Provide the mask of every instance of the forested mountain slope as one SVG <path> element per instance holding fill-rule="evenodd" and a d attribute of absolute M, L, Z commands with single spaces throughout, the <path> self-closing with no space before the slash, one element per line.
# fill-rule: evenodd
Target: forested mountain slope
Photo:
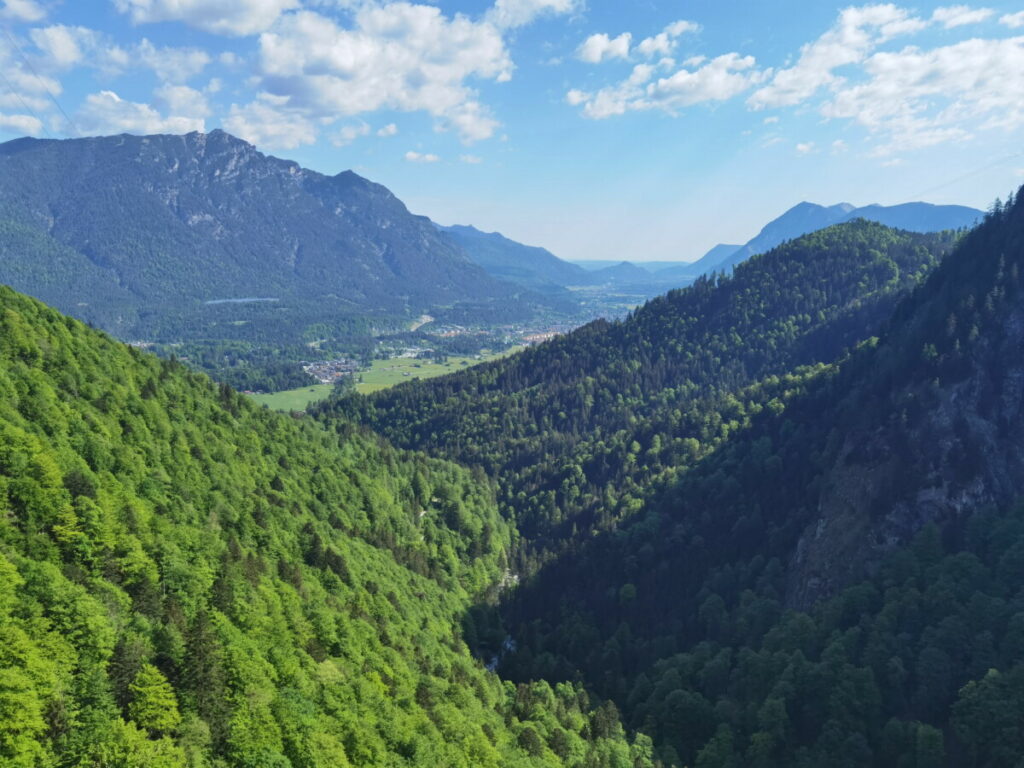
<path fill-rule="evenodd" d="M 613 706 L 592 710 L 579 687 L 505 684 L 468 654 L 458 624 L 471 599 L 498 587 L 514 533 L 496 513 L 492 489 L 484 477 L 439 460 L 396 451 L 373 436 L 339 423 L 333 432 L 252 406 L 244 397 L 176 364 L 137 352 L 6 287 L 0 287 L 0 764 L 16 768 L 44 766 L 322 768 L 345 766 L 650 766 L 650 741 L 627 744 Z"/>
<path fill-rule="evenodd" d="M 592 539 L 550 566 L 520 592 L 506 612 L 521 649 L 506 661 L 509 672 L 584 680 L 621 704 L 629 722 L 650 732 L 667 760 L 703 766 L 1017 766 L 1024 751 L 1018 717 L 1024 698 L 1024 519 L 1017 500 L 1024 496 L 1024 373 L 1020 353 L 1024 340 L 1024 199 L 1020 195 L 967 235 L 922 286 L 901 302 L 878 336 L 799 387 L 687 473 L 614 533 Z"/>
<path fill-rule="evenodd" d="M 414 216 L 388 190 L 349 171 L 329 177 L 260 153 L 251 145 L 219 130 L 206 134 L 101 137 L 60 141 L 21 139 L 0 145 L 0 232 L 4 233 L 0 265 L 0 280 L 125 338 L 222 338 L 232 320 L 258 326 L 257 337 L 300 338 L 304 328 L 342 316 L 408 317 L 461 302 L 509 316 L 529 312 L 529 300 L 521 303 L 514 286 L 494 280 L 425 217 Z M 274 300 L 251 304 L 241 317 L 221 318 L 226 305 L 205 303 L 255 299 Z"/>
<path fill-rule="evenodd" d="M 481 231 L 471 226 L 454 225 L 437 227 L 463 248 L 472 261 L 485 269 L 492 276 L 515 283 L 548 290 L 558 287 L 588 284 L 588 274 L 582 267 L 560 259 L 546 249 L 516 242 L 496 232 L 490 233 Z"/>
<path fill-rule="evenodd" d="M 923 278 L 952 243 L 952 235 L 916 235 L 858 221 L 806 236 L 740 266 L 733 276 L 705 280 L 651 302 L 620 323 L 598 322 L 515 356 L 448 377 L 396 388 L 367 398 L 349 396 L 322 409 L 322 419 L 337 414 L 359 418 L 402 446 L 420 448 L 484 468 L 499 479 L 502 505 L 526 541 L 518 567 L 527 572 L 590 529 L 612 528 L 635 511 L 651 486 L 698 460 L 799 380 L 787 378 L 801 367 L 831 361 L 866 337 L 887 317 L 896 301 Z"/>

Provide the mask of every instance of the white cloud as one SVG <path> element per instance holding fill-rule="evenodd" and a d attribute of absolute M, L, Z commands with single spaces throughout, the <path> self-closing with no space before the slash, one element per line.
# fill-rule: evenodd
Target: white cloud
<path fill-rule="evenodd" d="M 973 39 L 930 50 L 908 47 L 896 52 L 880 52 L 869 58 L 864 67 L 869 79 L 865 82 L 841 88 L 821 109 L 825 117 L 854 120 L 876 135 L 881 141 L 875 153 L 881 155 L 968 138 L 978 130 L 1024 128 L 1024 37 L 991 40 Z"/>
<path fill-rule="evenodd" d="M 34 0 L 2 0 L 2 4 L 0 4 L 0 18 L 12 19 L 17 21 L 28 22 L 38 22 L 46 16 L 46 11 L 39 3 Z"/>
<path fill-rule="evenodd" d="M 43 130 L 43 124 L 39 119 L 33 116 L 22 114 L 7 114 L 0 112 L 0 131 L 36 136 L 40 135 Z"/>
<path fill-rule="evenodd" d="M 359 138 L 369 135 L 371 128 L 366 122 L 360 122 L 359 123 L 344 125 L 340 129 L 331 139 L 332 144 L 339 147 L 347 146 Z"/>
<path fill-rule="evenodd" d="M 577 49 L 577 56 L 580 60 L 588 63 L 597 64 L 604 60 L 616 58 L 628 59 L 632 36 L 626 31 L 614 39 L 603 33 L 594 34 L 587 38 Z"/>
<path fill-rule="evenodd" d="M 756 60 L 751 56 L 742 57 L 735 52 L 714 58 L 694 71 L 683 69 L 649 87 L 647 96 L 659 106 L 670 108 L 688 106 L 707 101 L 719 101 L 726 100 L 746 90 L 759 76 L 757 72 L 752 72 Z"/>
<path fill-rule="evenodd" d="M 32 42 L 46 57 L 49 64 L 59 69 L 65 69 L 82 63 L 86 56 L 100 47 L 100 35 L 94 31 L 84 27 L 72 27 L 64 25 L 54 25 L 44 28 L 34 28 L 29 33 Z"/>
<path fill-rule="evenodd" d="M 46 111 L 52 104 L 46 96 L 33 95 L 8 91 L 0 91 L 0 110 L 24 110 L 38 112 Z"/>
<path fill-rule="evenodd" d="M 397 2 L 386 5 L 366 4 L 355 12 L 352 28 L 344 28 L 331 19 L 309 11 L 286 15 L 260 38 L 260 69 L 264 91 L 289 98 L 289 105 L 313 119 L 355 115 L 387 108 L 408 111 L 424 111 L 434 116 L 440 129 L 454 128 L 466 142 L 491 137 L 499 124 L 465 81 L 475 77 L 501 82 L 510 78 L 513 65 L 500 33 L 491 23 L 477 22 L 459 14 L 449 19 L 436 7 Z"/>
<path fill-rule="evenodd" d="M 497 27 L 503 29 L 521 27 L 529 24 L 539 16 L 548 14 L 559 15 L 574 12 L 579 6 L 578 0 L 496 0 L 495 5 L 486 15 L 486 20 Z"/>
<path fill-rule="evenodd" d="M 211 110 L 205 93 L 184 85 L 178 85 L 164 84 L 156 89 L 154 93 L 157 105 L 166 109 L 169 114 L 182 115 L 197 119 L 203 119 L 211 116 Z M 217 91 L 216 84 L 211 92 Z"/>
<path fill-rule="evenodd" d="M 942 24 L 947 29 L 985 21 L 995 13 L 992 9 L 983 8 L 973 9 L 966 5 L 957 5 L 937 8 L 933 13 L 931 21 Z"/>
<path fill-rule="evenodd" d="M 389 137 L 397 135 L 399 131 L 395 123 L 391 123 L 384 126 L 377 131 L 376 135 L 380 137 Z"/>
<path fill-rule="evenodd" d="M 823 86 L 835 86 L 843 81 L 833 71 L 839 67 L 863 62 L 878 45 L 897 36 L 914 32 L 924 28 L 926 23 L 892 4 L 845 8 L 832 28 L 815 41 L 802 47 L 799 59 L 794 66 L 777 71 L 768 84 L 758 90 L 749 98 L 748 103 L 754 109 L 796 105 L 810 98 Z"/>
<path fill-rule="evenodd" d="M 181 21 L 208 32 L 225 35 L 242 36 L 256 34 L 269 28 L 283 12 L 299 7 L 299 0 L 114 0 L 115 7 L 123 13 L 128 13 L 135 24 L 168 21 Z"/>
<path fill-rule="evenodd" d="M 841 139 L 836 139 L 838 140 L 833 141 L 831 146 L 833 154 L 842 154 L 848 151 L 848 143 Z"/>
<path fill-rule="evenodd" d="M 636 50 L 644 56 L 650 58 L 656 55 L 668 56 L 673 52 L 677 44 L 677 38 L 688 32 L 695 32 L 700 29 L 700 25 L 694 22 L 684 20 L 680 20 L 669 25 L 660 33 L 652 37 L 646 38 L 639 43 Z"/>
<path fill-rule="evenodd" d="M 772 116 L 764 118 L 763 122 L 765 125 L 776 124 L 781 120 L 778 116 Z"/>
<path fill-rule="evenodd" d="M 999 23 L 1012 29 L 1016 29 L 1024 26 L 1024 11 L 1020 11 L 1012 14 L 1006 14 L 999 18 Z"/>
<path fill-rule="evenodd" d="M 816 148 L 814 142 L 807 142 L 805 143 L 797 143 L 795 147 L 798 153 L 804 155 L 809 154 L 815 152 Z"/>
<path fill-rule="evenodd" d="M 179 83 L 184 82 L 200 73 L 210 61 L 210 57 L 206 52 L 196 48 L 156 47 L 146 37 L 129 49 L 115 45 L 99 32 L 80 26 L 51 25 L 47 27 L 32 29 L 29 34 L 34 44 L 44 56 L 46 66 L 62 70 L 78 66 L 90 66 L 116 76 L 133 67 L 142 66 L 153 70 L 161 81 Z"/>
<path fill-rule="evenodd" d="M 566 95 L 566 102 L 572 106 L 578 106 L 585 103 L 594 97 L 592 94 L 578 89 L 571 89 Z"/>
<path fill-rule="evenodd" d="M 299 146 L 316 143 L 316 132 L 314 124 L 305 116 L 287 108 L 288 99 L 263 93 L 254 101 L 244 106 L 232 105 L 228 116 L 223 122 L 225 130 L 256 145 L 269 148 L 293 149 Z"/>
<path fill-rule="evenodd" d="M 574 106 L 583 106 L 583 115 L 593 119 L 601 119 L 637 110 L 662 109 L 670 112 L 700 103 L 726 100 L 746 90 L 761 80 L 762 75 L 755 68 L 755 61 L 753 57 L 730 53 L 709 60 L 691 69 L 684 67 L 666 77 L 653 80 L 657 67 L 647 64 L 636 65 L 629 78 L 617 85 L 604 88 L 593 94 L 573 89 L 566 96 L 567 102 Z"/>
<path fill-rule="evenodd" d="M 84 133 L 92 135 L 124 133 L 146 134 L 163 133 L 172 133 L 176 134 L 204 130 L 203 118 L 175 115 L 164 117 L 150 105 L 123 100 L 113 91 L 105 90 L 87 96 L 84 104 L 76 114 L 76 124 Z"/>
<path fill-rule="evenodd" d="M 483 162 L 482 158 L 478 156 L 468 154 L 464 154 L 460 156 L 460 160 L 462 163 L 475 165 Z"/>
<path fill-rule="evenodd" d="M 153 70 L 160 79 L 167 82 L 182 83 L 201 73 L 211 60 L 209 55 L 204 51 L 196 48 L 177 48 L 167 47 L 157 48 L 145 37 L 134 50 L 134 54 L 142 64 Z"/>
<path fill-rule="evenodd" d="M 410 162 L 427 164 L 439 162 L 440 158 L 435 154 L 428 153 L 424 154 L 414 151 L 409 151 L 405 153 L 405 159 Z"/>

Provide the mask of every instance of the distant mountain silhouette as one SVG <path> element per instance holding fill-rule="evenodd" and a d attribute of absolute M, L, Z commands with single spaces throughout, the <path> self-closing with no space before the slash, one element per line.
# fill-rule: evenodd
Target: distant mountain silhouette
<path fill-rule="evenodd" d="M 807 202 L 801 202 L 765 226 L 756 237 L 727 257 L 714 264 L 702 265 L 695 275 L 713 271 L 728 270 L 753 255 L 766 252 L 786 241 L 835 224 L 855 220 L 860 218 L 909 231 L 922 233 L 971 227 L 983 217 L 983 211 L 959 205 L 936 205 L 920 202 L 915 202 L 892 206 L 871 205 L 858 208 L 846 202 L 827 207 Z"/>
<path fill-rule="evenodd" d="M 268 330 L 301 316 L 304 327 L 338 315 L 405 316 L 467 302 L 513 309 L 522 290 L 492 278 L 450 238 L 437 232 L 428 218 L 413 215 L 390 191 L 349 171 L 330 177 L 261 153 L 248 143 L 219 130 L 206 134 L 104 137 L 66 140 L 19 139 L 0 145 L 0 280 L 121 336 L 150 333 L 173 316 L 180 330 L 209 302 L 272 298 L 281 301 L 281 311 L 266 320 Z"/>
<path fill-rule="evenodd" d="M 497 233 L 486 233 L 472 226 L 444 226 L 438 225 L 438 229 L 447 235 L 465 251 L 473 262 L 482 267 L 494 277 L 538 289 L 586 284 L 588 280 L 587 272 L 582 267 L 560 259 L 546 249 L 522 244 Z"/>

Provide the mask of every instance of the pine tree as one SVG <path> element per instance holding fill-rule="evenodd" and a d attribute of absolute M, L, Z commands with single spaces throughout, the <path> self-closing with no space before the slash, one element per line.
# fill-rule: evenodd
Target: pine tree
<path fill-rule="evenodd" d="M 181 721 L 177 698 L 172 687 L 162 673 L 154 665 L 144 664 L 129 686 L 131 701 L 128 708 L 130 718 L 140 726 L 155 734 L 166 734 L 174 731 Z"/>

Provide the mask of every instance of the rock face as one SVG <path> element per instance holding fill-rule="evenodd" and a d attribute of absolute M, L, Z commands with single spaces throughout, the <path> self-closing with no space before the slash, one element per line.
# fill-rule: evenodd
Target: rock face
<path fill-rule="evenodd" d="M 1019 277 L 1023 268 L 1024 205 L 1017 205 L 975 232 L 895 319 L 871 357 L 876 373 L 866 382 L 851 381 L 860 393 L 860 408 L 871 417 L 847 433 L 825 472 L 814 518 L 800 537 L 791 565 L 789 602 L 803 609 L 858 577 L 887 551 L 908 541 L 929 522 L 955 537 L 968 516 L 991 505 L 1009 505 L 1024 496 L 1024 295 Z"/>
<path fill-rule="evenodd" d="M 449 239 L 439 234 L 427 218 L 415 216 L 386 188 L 346 171 L 332 178 L 262 154 L 251 145 L 219 130 L 208 134 L 108 137 L 59 141 L 23 139 L 0 145 L 0 223 L 18 231 L 20 246 L 5 251 L 0 280 L 117 332 L 116 315 L 104 298 L 130 311 L 251 297 L 289 298 L 321 303 L 339 312 L 413 313 L 461 301 L 507 300 L 515 289 L 490 277 Z M 107 289 L 99 296 L 79 290 L 81 274 Z"/>

